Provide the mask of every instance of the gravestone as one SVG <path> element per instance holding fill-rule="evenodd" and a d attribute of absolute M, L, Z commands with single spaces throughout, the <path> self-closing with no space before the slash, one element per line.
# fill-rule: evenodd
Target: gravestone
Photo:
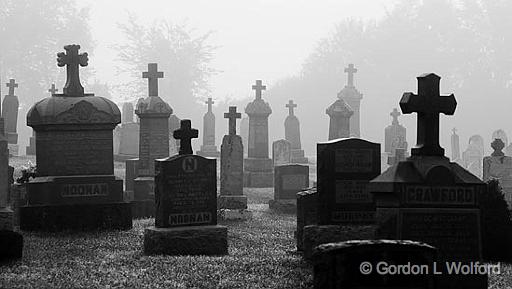
<path fill-rule="evenodd" d="M 360 288 L 399 289 L 411 288 L 418 289 L 436 289 L 435 272 L 434 262 L 437 253 L 435 248 L 424 243 L 400 240 L 355 240 L 343 242 L 323 244 L 317 247 L 312 258 L 313 264 L 313 288 L 317 289 Z"/>
<path fill-rule="evenodd" d="M 212 104 L 214 104 L 211 97 L 207 99 L 209 100 L 205 102 L 208 106 L 208 112 L 204 115 L 203 120 L 203 144 L 197 154 L 206 157 L 214 157 L 216 158 L 220 156 L 220 152 L 217 150 L 217 146 L 215 144 L 215 116 L 212 111 Z"/>
<path fill-rule="evenodd" d="M 180 124 L 181 120 L 174 114 L 171 114 L 169 118 L 169 156 L 174 156 L 172 155 L 178 154 L 179 148 L 179 140 L 173 138 L 173 132 L 178 129 L 180 128 Z"/>
<path fill-rule="evenodd" d="M 26 184 L 27 194 L 27 205 L 20 208 L 20 226 L 22 230 L 43 230 L 47 231 L 62 230 L 131 229 L 132 223 L 130 204 L 123 201 L 123 181 L 114 175 L 113 149 L 113 138 L 112 131 L 121 120 L 119 108 L 108 99 L 90 94 L 85 94 L 79 78 L 79 66 L 88 66 L 88 53 L 79 54 L 80 45 L 66 45 L 65 52 L 57 53 L 58 67 L 67 66 L 67 79 L 62 94 L 55 94 L 34 104 L 27 114 L 27 125 L 32 127 L 36 133 L 36 143 L 37 177 Z"/>
<path fill-rule="evenodd" d="M 244 116 L 241 120 L 240 125 L 240 134 L 242 138 L 242 142 L 244 149 L 244 158 L 247 158 L 248 154 L 248 144 L 249 124 L 249 118 Z"/>
<path fill-rule="evenodd" d="M 406 152 L 404 148 L 397 148 L 396 147 L 394 156 L 392 156 L 388 157 L 388 162 L 387 164 L 391 166 L 394 165 L 398 164 L 399 162 L 407 160 L 406 159 Z"/>
<path fill-rule="evenodd" d="M 274 141 L 272 144 L 272 156 L 273 164 L 274 166 L 291 163 L 291 143 L 288 141 L 284 139 L 279 139 L 281 140 Z"/>
<path fill-rule="evenodd" d="M 139 128 L 140 130 L 139 123 L 134 122 L 134 111 L 133 104 L 129 102 L 125 102 L 122 107 L 122 121 L 121 125 L 116 128 L 119 132 L 119 145 L 116 156 L 117 159 L 123 161 L 133 158 L 137 158 L 139 153 Z"/>
<path fill-rule="evenodd" d="M 395 158 L 395 153 L 397 148 L 402 149 L 406 152 L 407 150 L 406 132 L 406 128 L 399 124 L 398 120 L 398 116 L 400 116 L 400 113 L 395 107 L 389 115 L 393 117 L 392 124 L 385 128 L 385 152 L 388 153 L 388 159 L 387 163 L 392 163 Z"/>
<path fill-rule="evenodd" d="M 36 155 L 36 142 L 35 138 L 36 138 L 35 132 L 36 131 L 32 130 L 32 135 L 29 139 L 29 146 L 26 147 L 26 155 Z M 53 82 L 49 90 L 47 91 L 50 92 L 50 96 L 54 96 L 52 95 L 59 91 L 58 90 L 55 85 Z"/>
<path fill-rule="evenodd" d="M 311 188 L 309 188 L 298 193 L 296 198 L 297 206 L 296 232 L 295 234 L 297 246 L 297 251 L 303 251 L 303 227 L 310 225 L 315 225 L 318 223 L 317 212 L 317 200 L 318 196 L 317 189 L 315 185 Z"/>
<path fill-rule="evenodd" d="M 132 203 L 133 214 L 134 218 L 147 217 L 154 216 L 154 177 L 155 173 L 154 160 L 167 157 L 169 156 L 169 118 L 173 111 L 171 107 L 163 100 L 158 95 L 158 79 L 163 77 L 163 72 L 159 72 L 156 63 L 149 63 L 147 72 L 142 72 L 142 77 L 148 79 L 148 98 L 139 98 L 135 112 L 140 121 L 139 138 L 139 155 L 138 172 L 137 177 L 134 181 L 134 199 Z"/>
<path fill-rule="evenodd" d="M 9 154 L 14 156 L 18 156 L 19 154 L 17 126 L 19 103 L 18 97 L 13 93 L 18 86 L 14 79 L 10 79 L 10 80 L 6 85 L 9 89 L 8 93 L 4 98 L 2 104 L 2 116 L 5 122 L 5 130 L 8 141 Z"/>
<path fill-rule="evenodd" d="M 483 147 L 483 138 L 479 135 L 474 135 L 470 137 L 469 142 L 467 149 L 463 152 L 462 159 L 464 168 L 465 168 L 474 175 L 482 179 L 482 165 L 484 148 Z"/>
<path fill-rule="evenodd" d="M 156 174 L 155 179 L 156 184 L 155 191 L 156 204 L 155 227 L 145 228 L 144 237 L 144 253 L 148 255 L 162 254 L 169 255 L 223 255 L 228 253 L 227 227 L 217 225 L 217 192 L 216 159 L 193 155 L 190 139 L 198 137 L 198 131 L 191 128 L 191 120 L 182 120 L 180 129 L 174 132 L 174 137 L 181 140 L 179 154 L 168 158 L 156 160 L 155 165 Z"/>
<path fill-rule="evenodd" d="M 268 118 L 272 111 L 268 103 L 262 99 L 262 91 L 266 89 L 261 80 L 257 80 L 255 85 L 251 88 L 256 91 L 256 95 L 255 100 L 251 102 L 246 106 L 245 111 L 249 118 L 248 151 L 248 158 L 244 160 L 244 187 L 273 187 L 273 170 L 272 161 L 269 157 L 268 128 Z"/>
<path fill-rule="evenodd" d="M 299 192 L 309 188 L 309 166 L 297 164 L 284 164 L 282 165 L 278 165 L 274 167 L 274 198 L 269 201 L 269 209 L 285 213 L 295 213 L 297 210 L 297 195 Z"/>
<path fill-rule="evenodd" d="M 456 132 L 458 130 L 455 128 L 452 129 L 451 142 L 451 161 L 454 162 L 461 163 L 460 153 L 459 136 Z"/>
<path fill-rule="evenodd" d="M 456 107 L 455 95 L 441 96 L 439 92 L 440 77 L 432 73 L 418 76 L 418 94 L 404 93 L 400 101 L 400 106 L 404 114 L 417 113 L 417 146 L 411 149 L 411 157 L 391 167 L 372 181 L 370 189 L 376 202 L 378 226 L 375 238 L 409 240 L 424 242 L 439 249 L 438 261 L 442 264 L 453 261 L 468 265 L 481 260 L 481 239 L 479 197 L 485 190 L 485 184 L 475 176 L 444 156 L 444 150 L 439 144 L 439 114 L 453 115 Z M 487 275 L 448 275 L 444 269 L 437 281 L 440 288 L 487 288 Z"/>
<path fill-rule="evenodd" d="M 291 163 L 308 163 L 308 159 L 304 156 L 304 152 L 301 148 L 300 129 L 300 123 L 297 117 L 294 113 L 294 108 L 296 108 L 298 104 L 293 103 L 293 100 L 289 100 L 289 103 L 285 105 L 289 110 L 289 114 L 285 120 L 285 139 L 291 143 Z"/>
<path fill-rule="evenodd" d="M 349 131 L 350 131 L 349 136 L 360 138 L 360 103 L 362 98 L 362 94 L 355 88 L 354 83 L 354 75 L 357 71 L 353 64 L 349 64 L 349 65 L 344 71 L 347 75 L 347 84 L 338 94 L 338 98 L 343 100 L 353 110 L 353 114 L 350 118 Z"/>
<path fill-rule="evenodd" d="M 338 99 L 326 109 L 326 114 L 328 114 L 330 118 L 329 129 L 329 140 L 341 138 L 346 138 L 350 136 L 350 119 L 354 113 L 351 107 L 342 99 Z"/>
<path fill-rule="evenodd" d="M 512 157 L 506 156 L 502 151 L 506 144 L 499 138 L 497 138 L 490 144 L 494 151 L 490 156 L 484 157 L 483 162 L 483 181 L 486 182 L 491 179 L 495 179 L 499 180 L 500 185 L 506 201 L 510 210 L 512 207 Z"/>
<path fill-rule="evenodd" d="M 247 197 L 243 195 L 243 149 L 242 138 L 236 134 L 236 119 L 241 117 L 241 113 L 236 113 L 236 106 L 229 106 L 229 113 L 224 113 L 224 118 L 229 119 L 229 133 L 223 137 L 221 148 L 220 189 L 220 195 L 218 199 L 219 217 L 223 219 L 247 219 L 252 216 L 251 212 L 247 210 Z"/>

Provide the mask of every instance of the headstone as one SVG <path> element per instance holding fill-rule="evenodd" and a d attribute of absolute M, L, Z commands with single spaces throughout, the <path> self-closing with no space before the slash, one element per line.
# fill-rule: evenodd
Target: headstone
<path fill-rule="evenodd" d="M 229 106 L 229 113 L 224 113 L 224 118 L 229 119 L 229 125 L 228 134 L 223 137 L 221 148 L 220 189 L 220 195 L 218 199 L 219 217 L 223 219 L 247 219 L 251 217 L 251 213 L 247 209 L 247 197 L 243 195 L 243 146 L 241 136 L 236 134 L 236 119 L 241 117 L 241 113 L 236 112 L 236 106 Z"/>
<path fill-rule="evenodd" d="M 458 130 L 455 128 L 452 129 L 451 142 L 451 161 L 454 162 L 461 163 L 460 153 L 459 136 L 456 132 Z"/>
<path fill-rule="evenodd" d="M 344 242 L 323 244 L 317 247 L 312 258 L 314 269 L 313 285 L 315 289 L 364 288 L 396 289 L 400 288 L 435 289 L 436 285 L 434 268 L 436 252 L 435 248 L 424 243 L 402 240 L 353 240 Z"/>
<path fill-rule="evenodd" d="M 32 127 L 36 134 L 36 143 L 37 177 L 26 184 L 27 192 L 27 205 L 20 208 L 20 226 L 22 230 L 43 230 L 47 231 L 62 230 L 131 229 L 132 223 L 130 204 L 123 201 L 123 181 L 114 175 L 113 149 L 113 129 L 121 120 L 119 109 L 111 100 L 91 94 L 85 94 L 79 78 L 79 66 L 88 66 L 88 53 L 79 54 L 80 45 L 68 45 L 63 48 L 67 51 L 57 54 L 58 66 L 67 68 L 67 79 L 62 94 L 55 94 L 36 103 L 27 114 L 27 125 Z"/>
<path fill-rule="evenodd" d="M 468 265 L 481 260 L 481 240 L 479 196 L 485 189 L 485 184 L 475 176 L 444 156 L 444 150 L 439 144 L 439 114 L 453 115 L 456 107 L 455 95 L 441 96 L 439 92 L 440 77 L 434 74 L 425 74 L 418 77 L 418 94 L 404 93 L 400 101 L 402 112 L 406 114 L 417 112 L 417 146 L 411 150 L 411 157 L 391 167 L 372 181 L 370 189 L 377 204 L 377 215 L 378 225 L 375 238 L 406 240 L 425 242 L 439 249 L 439 263 L 450 262 L 463 262 L 458 264 Z M 487 288 L 487 275 L 450 275 L 444 270 L 437 281 L 440 288 Z"/>
<path fill-rule="evenodd" d="M 289 100 L 289 103 L 285 105 L 289 110 L 289 114 L 285 120 L 285 139 L 291 143 L 291 163 L 308 163 L 308 159 L 304 156 L 304 152 L 301 148 L 300 129 L 300 123 L 297 117 L 294 113 L 294 108 L 296 108 L 298 104 L 293 103 L 293 100 Z"/>
<path fill-rule="evenodd" d="M 504 144 L 505 149 L 507 147 L 509 143 L 508 142 L 508 138 L 506 132 L 502 129 L 497 129 L 499 130 L 495 130 L 492 134 L 492 138 L 490 139 L 494 140 L 497 139 L 501 139 Z"/>
<path fill-rule="evenodd" d="M 464 167 L 470 172 L 481 179 L 482 177 L 482 165 L 484 149 L 483 148 L 483 138 L 479 135 L 474 135 L 470 137 L 469 142 L 467 149 L 463 152 L 462 159 Z"/>
<path fill-rule="evenodd" d="M 349 65 L 344 71 L 347 75 L 347 84 L 338 94 L 338 98 L 341 99 L 348 104 L 349 107 L 353 110 L 353 114 L 350 119 L 350 136 L 360 138 L 360 103 L 362 98 L 362 94 L 355 88 L 354 83 L 354 75 L 357 71 L 353 64 L 349 64 Z"/>
<path fill-rule="evenodd" d="M 132 202 L 132 211 L 134 218 L 147 217 L 154 216 L 154 177 L 155 173 L 154 160 L 167 157 L 169 156 L 169 118 L 173 111 L 171 107 L 163 100 L 158 95 L 158 79 L 163 77 L 163 72 L 159 72 L 156 63 L 149 63 L 147 72 L 142 72 L 142 77 L 148 79 L 148 97 L 139 99 L 135 113 L 139 118 L 139 155 L 138 172 L 137 177 L 134 181 L 134 199 Z"/>
<path fill-rule="evenodd" d="M 133 104 L 129 102 L 125 102 L 122 107 L 122 121 L 121 125 L 116 128 L 119 134 L 119 146 L 116 155 L 117 159 L 124 161 L 131 158 L 137 158 L 139 153 L 139 137 L 140 131 L 139 123 L 134 122 L 134 111 Z"/>
<path fill-rule="evenodd" d="M 486 182 L 491 179 L 495 179 L 499 180 L 500 185 L 502 188 L 503 193 L 509 207 L 509 209 L 512 209 L 512 157 L 506 156 L 502 151 L 506 144 L 499 138 L 497 138 L 490 144 L 494 151 L 490 156 L 484 157 L 483 162 L 483 181 Z"/>
<path fill-rule="evenodd" d="M 317 189 L 315 185 L 311 188 L 309 188 L 298 193 L 296 198 L 297 206 L 296 232 L 295 234 L 297 246 L 297 251 L 303 251 L 303 229 L 305 226 L 318 224 L 317 211 L 317 200 L 318 196 Z"/>
<path fill-rule="evenodd" d="M 248 154 L 248 145 L 249 125 L 249 118 L 246 116 L 245 116 L 241 119 L 240 126 L 240 134 L 242 138 L 242 142 L 244 149 L 244 158 L 247 158 Z"/>
<path fill-rule="evenodd" d="M 9 89 L 8 93 L 4 98 L 2 104 L 2 116 L 5 121 L 5 130 L 8 141 L 9 154 L 15 156 L 19 155 L 18 139 L 17 128 L 17 124 L 19 104 L 18 97 L 13 93 L 18 86 L 14 79 L 10 79 L 10 80 L 6 85 Z"/>
<path fill-rule="evenodd" d="M 255 85 L 251 88 L 256 91 L 256 95 L 255 100 L 251 102 L 246 106 L 245 111 L 249 118 L 248 151 L 248 157 L 244 162 L 244 186 L 249 187 L 273 187 L 273 182 L 272 161 L 269 157 L 268 128 L 268 118 L 272 111 L 268 103 L 262 99 L 262 91 L 266 89 L 261 80 L 257 80 Z"/>
<path fill-rule="evenodd" d="M 272 154 L 273 164 L 274 166 L 291 163 L 291 143 L 288 141 L 284 139 L 279 139 L 281 140 L 274 141 L 272 144 Z"/>
<path fill-rule="evenodd" d="M 173 138 L 173 132 L 178 129 L 180 128 L 180 124 L 181 120 L 174 114 L 171 114 L 169 118 L 169 156 L 174 156 L 172 155 L 178 154 L 179 148 L 179 140 Z"/>
<path fill-rule="evenodd" d="M 388 159 L 389 157 L 388 163 L 393 161 L 395 158 L 395 153 L 397 148 L 402 149 L 406 152 L 407 151 L 406 128 L 399 124 L 398 120 L 398 116 L 400 116 L 400 113 L 395 107 L 390 114 L 393 117 L 392 124 L 385 128 L 385 152 L 388 153 Z"/>
<path fill-rule="evenodd" d="M 351 107 L 342 99 L 338 99 L 326 109 L 326 113 L 330 116 L 329 131 L 329 140 L 341 138 L 346 138 L 350 136 L 350 119 L 354 113 Z"/>
<path fill-rule="evenodd" d="M 29 139 L 29 146 L 26 147 L 26 155 L 36 155 L 36 142 L 35 138 L 36 138 L 35 132 L 36 131 L 32 130 L 32 135 Z M 48 90 L 48 91 L 50 94 L 50 96 L 53 96 L 58 90 L 53 82 L 51 86 Z"/>
<path fill-rule="evenodd" d="M 309 188 L 309 166 L 297 164 L 284 164 L 282 165 L 278 165 L 274 167 L 274 198 L 269 201 L 269 209 L 285 213 L 295 213 L 297 209 L 297 193 L 306 189 Z"/>
<path fill-rule="evenodd" d="M 198 137 L 198 131 L 191 128 L 190 120 L 181 120 L 181 129 L 174 131 L 174 137 L 180 140 L 180 146 L 179 155 L 155 161 L 156 173 L 155 179 L 156 183 L 155 193 L 156 203 L 155 226 L 144 230 L 144 253 L 148 255 L 162 254 L 171 255 L 223 255 L 228 253 L 227 232 L 227 227 L 217 225 L 217 198 L 216 159 L 193 155 L 190 139 Z"/>
<path fill-rule="evenodd" d="M 208 101 L 204 102 L 208 105 L 208 112 L 204 115 L 203 120 L 203 144 L 197 154 L 202 156 L 209 157 L 216 157 L 216 158 L 220 156 L 220 152 L 217 150 L 217 146 L 215 144 L 215 116 L 212 111 L 212 106 L 214 103 L 211 98 L 208 98 Z"/>

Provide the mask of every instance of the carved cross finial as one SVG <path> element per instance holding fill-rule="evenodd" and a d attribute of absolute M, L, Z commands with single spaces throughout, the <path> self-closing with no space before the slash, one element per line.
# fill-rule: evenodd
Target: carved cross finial
<path fill-rule="evenodd" d="M 401 114 L 398 110 L 397 108 L 394 108 L 392 112 L 391 111 L 390 116 L 392 116 L 393 120 L 392 119 L 392 124 L 398 124 L 398 116 L 402 115 Z"/>
<path fill-rule="evenodd" d="M 50 94 L 53 95 L 59 90 L 54 86 L 56 85 L 52 83 L 51 87 L 52 88 L 48 89 L 48 92 L 52 93 Z"/>
<path fill-rule="evenodd" d="M 83 67 L 88 65 L 88 54 L 86 53 L 79 54 L 80 45 L 68 45 L 64 46 L 65 52 L 61 52 L 57 54 L 57 63 L 59 67 L 66 66 L 67 68 L 67 76 L 66 83 L 63 89 L 63 94 L 70 96 L 84 96 L 84 89 L 80 83 L 79 72 L 79 66 Z"/>
<path fill-rule="evenodd" d="M 439 92 L 439 87 L 440 77 L 432 73 L 418 76 L 418 95 L 408 92 L 404 93 L 400 101 L 400 106 L 404 114 L 409 114 L 415 112 L 418 114 L 417 123 L 417 143 L 416 147 L 411 149 L 412 156 L 444 156 L 444 149 L 439 144 L 439 114 L 443 113 L 447 115 L 453 115 L 457 105 L 455 98 L 453 94 L 446 96 L 441 96 Z"/>
<path fill-rule="evenodd" d="M 354 83 L 354 74 L 358 71 L 355 67 L 354 64 L 349 64 L 349 66 L 343 70 L 345 71 L 343 72 L 347 73 L 347 86 L 352 87 L 354 86 L 353 81 Z"/>
<path fill-rule="evenodd" d="M 504 156 L 504 154 L 502 151 L 505 146 L 504 142 L 501 139 L 497 138 L 491 143 L 491 147 L 492 147 L 494 151 L 491 155 L 492 156 Z"/>
<path fill-rule="evenodd" d="M 230 119 L 229 120 L 229 135 L 236 135 L 236 120 L 237 118 L 241 118 L 241 113 L 237 113 L 236 110 L 237 109 L 236 106 L 230 106 L 229 109 L 229 113 L 224 113 L 224 118 Z"/>
<path fill-rule="evenodd" d="M 173 133 L 173 137 L 180 140 L 180 146 L 179 155 L 189 154 L 193 154 L 191 143 L 191 139 L 194 138 L 198 138 L 198 130 L 196 129 L 192 129 L 191 126 L 191 121 L 187 119 L 183 120 L 181 120 L 179 129 L 174 131 Z"/>
<path fill-rule="evenodd" d="M 208 112 L 211 112 L 212 110 L 212 105 L 214 104 L 214 100 L 213 102 L 212 98 L 207 98 L 209 99 L 205 102 L 208 106 Z"/>
<path fill-rule="evenodd" d="M 290 103 L 286 104 L 286 106 L 289 110 L 289 115 L 294 115 L 294 108 L 297 107 L 297 104 L 294 103 L 293 100 L 289 100 L 289 102 Z"/>
<path fill-rule="evenodd" d="M 10 96 L 14 96 L 14 91 L 16 87 L 17 89 L 18 85 L 15 81 L 15 79 L 10 79 L 8 83 L 6 83 L 6 85 L 9 89 L 8 94 Z"/>
<path fill-rule="evenodd" d="M 254 84 L 252 87 L 252 89 L 256 91 L 256 99 L 261 99 L 262 95 L 262 91 L 267 89 L 265 85 L 262 85 L 262 80 L 256 80 L 255 86 Z"/>
<path fill-rule="evenodd" d="M 157 63 L 149 63 L 148 66 L 148 71 L 142 73 L 142 77 L 148 79 L 148 95 L 151 96 L 158 96 L 158 79 L 163 77 L 164 76 L 163 72 L 159 72 L 157 68 Z"/>

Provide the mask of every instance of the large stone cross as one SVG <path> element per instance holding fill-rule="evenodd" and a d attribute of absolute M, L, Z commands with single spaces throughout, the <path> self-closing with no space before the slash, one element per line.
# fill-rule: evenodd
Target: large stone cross
<path fill-rule="evenodd" d="M 151 96 L 158 96 L 158 80 L 159 78 L 163 78 L 163 72 L 159 72 L 157 68 L 157 63 L 149 63 L 148 66 L 148 71 L 142 73 L 142 77 L 148 79 L 148 91 L 149 89 L 148 95 Z"/>
<path fill-rule="evenodd" d="M 236 106 L 230 106 L 229 109 L 229 113 L 224 113 L 224 118 L 230 119 L 229 120 L 229 135 L 236 135 L 236 120 L 237 118 L 241 118 L 241 113 L 237 113 L 236 110 L 237 109 Z"/>
<path fill-rule="evenodd" d="M 48 92 L 50 92 L 52 96 L 54 94 L 59 90 L 55 87 L 55 84 L 52 84 L 50 89 L 48 89 Z"/>
<path fill-rule="evenodd" d="M 297 104 L 294 103 L 293 100 L 289 100 L 289 102 L 290 103 L 286 104 L 286 106 L 289 110 L 289 115 L 294 115 L 294 108 L 297 107 Z"/>
<path fill-rule="evenodd" d="M 212 110 L 212 104 L 214 104 L 214 100 L 213 102 L 212 98 L 207 98 L 209 99 L 205 102 L 208 106 L 208 112 L 211 112 Z"/>
<path fill-rule="evenodd" d="M 397 109 L 398 108 L 394 108 L 392 112 L 391 111 L 390 116 L 392 116 L 393 120 L 392 119 L 392 124 L 398 124 L 398 116 L 402 115 L 401 114 Z"/>
<path fill-rule="evenodd" d="M 84 96 L 84 89 L 80 83 L 79 72 L 79 66 L 83 67 L 88 65 L 88 54 L 86 53 L 79 54 L 80 45 L 68 45 L 64 46 L 65 52 L 61 52 L 57 54 L 57 63 L 59 67 L 66 66 L 67 68 L 67 76 L 66 83 L 63 89 L 63 94 L 70 96 Z"/>
<path fill-rule="evenodd" d="M 344 69 L 344 72 L 348 74 L 347 86 L 352 87 L 354 86 L 353 82 L 354 78 L 354 74 L 358 71 L 355 67 L 354 64 L 349 64 L 349 66 L 348 67 Z"/>
<path fill-rule="evenodd" d="M 173 133 L 173 137 L 180 140 L 180 146 L 179 155 L 192 154 L 193 154 L 191 143 L 191 139 L 194 138 L 198 138 L 198 130 L 196 129 L 192 129 L 191 126 L 191 121 L 187 119 L 183 120 L 181 120 L 179 129 L 174 131 Z"/>
<path fill-rule="evenodd" d="M 444 149 L 439 144 L 439 114 L 443 113 L 447 115 L 453 115 L 457 105 L 455 98 L 453 94 L 446 96 L 441 96 L 439 90 L 440 77 L 435 74 L 432 73 L 428 74 L 424 74 L 418 77 L 418 95 L 408 92 L 404 93 L 400 101 L 400 106 L 403 113 L 408 114 L 415 112 L 418 114 L 417 121 L 417 143 L 416 147 L 411 149 L 411 155 L 416 156 L 444 156 Z"/>
<path fill-rule="evenodd" d="M 262 85 L 262 80 L 256 80 L 255 86 L 254 84 L 252 87 L 252 89 L 256 91 L 256 99 L 261 99 L 262 95 L 262 91 L 267 89 L 265 85 Z"/>
<path fill-rule="evenodd" d="M 15 79 L 10 79 L 8 83 L 6 83 L 6 85 L 9 89 L 8 95 L 10 96 L 14 96 L 14 91 L 16 87 L 17 89 L 18 85 L 15 81 Z"/>

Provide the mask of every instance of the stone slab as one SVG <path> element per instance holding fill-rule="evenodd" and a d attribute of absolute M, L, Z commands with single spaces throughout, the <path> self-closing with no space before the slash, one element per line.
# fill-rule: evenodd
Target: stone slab
<path fill-rule="evenodd" d="M 302 251 L 303 234 L 303 230 L 304 226 L 317 224 L 317 198 L 318 194 L 316 188 L 313 188 L 297 193 L 297 218 L 296 223 L 297 225 L 295 234 L 297 243 L 297 250 Z"/>
<path fill-rule="evenodd" d="M 273 172 L 246 172 L 248 171 L 244 172 L 244 187 L 261 188 L 273 187 L 274 185 Z"/>
<path fill-rule="evenodd" d="M 22 258 L 23 250 L 23 237 L 20 233 L 12 231 L 6 230 L 0 230 L 0 263 L 11 261 Z"/>
<path fill-rule="evenodd" d="M 132 213 L 132 218 L 134 219 L 147 218 L 154 217 L 155 215 L 155 200 L 153 199 L 150 199 L 146 200 L 134 200 L 129 203 L 131 203 Z"/>
<path fill-rule="evenodd" d="M 224 255 L 228 254 L 227 227 L 218 225 L 209 225 L 207 226 L 193 226 L 166 228 L 159 228 L 153 227 L 145 229 L 144 236 L 144 254 L 149 255 Z"/>
<path fill-rule="evenodd" d="M 67 230 L 76 231 L 101 229 L 114 230 L 128 230 L 132 228 L 132 222 L 131 207 L 130 203 L 123 203 L 93 204 L 53 205 L 49 206 L 24 206 L 20 208 L 20 229 L 31 231 L 62 231 Z"/>
<path fill-rule="evenodd" d="M 236 210 L 230 209 L 221 209 L 219 210 L 218 211 L 218 218 L 219 220 L 228 221 L 244 221 L 252 219 L 253 213 L 250 211 L 246 209 L 240 209 Z"/>
<path fill-rule="evenodd" d="M 273 199 L 269 200 L 269 209 L 280 213 L 291 214 L 295 214 L 297 210 L 297 204 L 296 200 L 290 199 L 284 199 L 272 200 Z"/>
<path fill-rule="evenodd" d="M 247 209 L 247 196 L 242 195 L 240 196 L 235 196 L 222 195 L 218 196 L 217 200 L 218 206 L 217 204 L 218 209 L 229 209 L 234 210 Z"/>
<path fill-rule="evenodd" d="M 137 177 L 138 171 L 138 158 L 133 158 L 125 160 L 125 190 L 128 191 L 134 191 L 134 181 Z"/>

